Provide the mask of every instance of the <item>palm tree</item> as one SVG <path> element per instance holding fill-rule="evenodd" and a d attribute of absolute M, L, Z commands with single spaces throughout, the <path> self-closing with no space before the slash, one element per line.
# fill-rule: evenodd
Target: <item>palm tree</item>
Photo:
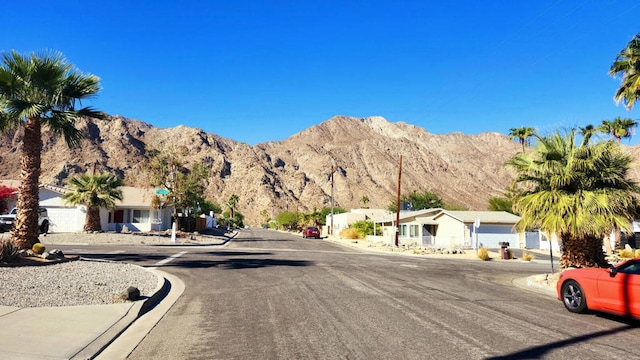
<path fill-rule="evenodd" d="M 638 122 L 629 118 L 616 117 L 613 121 L 603 120 L 602 124 L 598 128 L 600 132 L 609 134 L 611 139 L 615 138 L 618 143 L 620 143 L 622 138 L 631 138 L 634 132 L 635 126 L 637 128 Z"/>
<path fill-rule="evenodd" d="M 517 226 L 520 230 L 538 228 L 550 234 L 557 234 L 562 242 L 562 255 L 560 263 L 562 268 L 579 267 L 607 266 L 602 249 L 603 236 L 616 227 L 630 233 L 631 220 L 635 214 L 637 202 L 634 197 L 640 190 L 637 184 L 628 178 L 632 157 L 622 151 L 618 143 L 610 141 L 605 141 L 594 144 L 575 145 L 575 129 L 564 136 L 557 133 L 547 137 L 538 137 L 538 143 L 533 154 L 518 153 L 506 163 L 519 174 L 515 180 L 524 190 L 514 198 L 514 209 L 522 216 Z"/>
<path fill-rule="evenodd" d="M 640 97 L 640 34 L 636 34 L 632 40 L 619 52 L 610 69 L 609 74 L 614 77 L 621 76 L 621 84 L 613 98 L 618 105 L 621 101 L 629 111 Z"/>
<path fill-rule="evenodd" d="M 119 188 L 122 184 L 122 180 L 118 177 L 110 174 L 103 173 L 90 175 L 86 174 L 79 177 L 70 178 L 67 183 L 75 191 L 64 194 L 62 198 L 67 202 L 74 205 L 87 205 L 87 213 L 84 230 L 89 232 L 101 230 L 100 213 L 100 208 L 114 209 L 116 200 L 122 200 L 122 192 Z"/>
<path fill-rule="evenodd" d="M 525 145 L 529 145 L 528 139 L 535 135 L 535 128 L 525 127 L 518 128 L 510 128 L 509 138 L 513 140 L 514 139 L 518 139 L 518 141 L 522 146 L 522 152 L 526 151 L 525 150 Z"/>
<path fill-rule="evenodd" d="M 590 143 L 591 137 L 600 131 L 594 125 L 590 124 L 589 124 L 584 127 L 579 127 L 579 132 L 583 137 L 583 145 Z"/>
<path fill-rule="evenodd" d="M 11 129 L 20 129 L 24 132 L 22 140 L 21 180 L 17 202 L 18 211 L 13 233 L 13 239 L 19 248 L 29 248 L 38 241 L 38 232 L 39 182 L 42 144 L 41 133 L 43 126 L 57 136 L 62 136 L 70 148 L 78 145 L 83 135 L 75 126 L 76 121 L 81 117 L 103 118 L 103 114 L 89 107 L 76 108 L 82 101 L 96 94 L 100 90 L 99 77 L 82 73 L 65 60 L 61 53 L 21 55 L 13 50 L 11 53 L 3 53 L 0 65 L 0 131 L 4 132 Z"/>
<path fill-rule="evenodd" d="M 239 200 L 239 196 L 236 194 L 232 194 L 229 199 L 227 203 L 227 205 L 230 210 L 230 217 L 233 221 L 234 217 L 234 213 L 237 209 L 238 204 Z"/>
<path fill-rule="evenodd" d="M 369 196 L 363 195 L 360 200 L 360 201 L 363 205 L 363 207 L 366 207 L 367 203 L 371 200 L 367 197 Z"/>

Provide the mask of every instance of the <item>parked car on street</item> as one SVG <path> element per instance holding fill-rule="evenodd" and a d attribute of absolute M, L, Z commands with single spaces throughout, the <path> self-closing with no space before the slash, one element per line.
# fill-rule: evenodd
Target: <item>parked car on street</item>
<path fill-rule="evenodd" d="M 320 231 L 317 227 L 313 226 L 309 226 L 308 228 L 307 226 L 303 232 L 303 238 L 314 238 L 319 239 L 320 237 Z"/>
<path fill-rule="evenodd" d="M 630 317 L 640 318 L 640 258 L 635 258 L 609 268 L 586 268 L 565 270 L 561 275 L 556 286 L 558 299 L 562 301 L 566 309 L 571 312 L 580 313 L 590 310 L 599 311 Z"/>
<path fill-rule="evenodd" d="M 0 231 L 11 231 L 13 227 L 17 213 L 17 208 L 13 208 L 9 213 L 4 215 L 0 215 Z M 46 208 L 40 207 L 38 213 L 38 229 L 40 233 L 46 234 L 48 231 L 50 222 L 48 217 L 48 213 Z"/>

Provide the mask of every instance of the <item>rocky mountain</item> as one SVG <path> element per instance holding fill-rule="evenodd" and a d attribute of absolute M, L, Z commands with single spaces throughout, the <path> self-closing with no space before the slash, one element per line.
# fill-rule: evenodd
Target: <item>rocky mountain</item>
<path fill-rule="evenodd" d="M 260 212 L 265 209 L 273 216 L 283 210 L 307 212 L 330 205 L 332 189 L 330 178 L 334 174 L 333 192 L 335 205 L 347 209 L 359 207 L 361 198 L 366 195 L 370 201 L 366 206 L 386 208 L 396 195 L 399 161 L 402 154 L 402 193 L 430 190 L 447 202 L 460 205 L 472 210 L 485 210 L 490 198 L 501 195 L 513 176 L 502 164 L 520 149 L 520 145 L 499 133 L 433 135 L 420 127 L 401 122 L 389 122 L 381 117 L 358 118 L 337 116 L 278 142 L 270 142 L 252 146 L 196 129 L 183 126 L 161 129 L 137 120 L 114 116 L 102 121 L 82 120 L 80 127 L 87 137 L 79 148 L 69 149 L 63 141 L 44 132 L 41 182 L 62 186 L 68 177 L 93 170 L 116 173 L 124 178 L 128 186 L 148 186 L 149 150 L 173 147 L 188 150 L 185 159 L 188 163 L 202 162 L 211 170 L 206 196 L 223 205 L 233 193 L 240 197 L 239 208 L 249 224 L 257 225 L 261 220 Z M 0 134 L 0 179 L 18 179 L 22 133 L 18 131 Z M 628 147 L 629 151 L 637 158 L 639 147 Z M 637 164 L 632 176 L 640 179 L 640 169 Z"/>

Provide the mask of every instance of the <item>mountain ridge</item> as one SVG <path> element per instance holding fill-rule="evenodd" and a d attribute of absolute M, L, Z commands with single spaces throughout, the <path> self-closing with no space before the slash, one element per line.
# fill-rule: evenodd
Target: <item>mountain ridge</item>
<path fill-rule="evenodd" d="M 396 195 L 399 159 L 402 154 L 402 192 L 433 191 L 447 203 L 460 205 L 473 210 L 485 210 L 491 197 L 502 195 L 513 176 L 502 164 L 521 149 L 521 145 L 494 131 L 469 136 L 459 132 L 440 135 L 430 133 L 424 128 L 404 122 L 390 122 L 378 115 L 364 118 L 337 116 L 299 132 L 281 141 L 272 141 L 251 145 L 182 125 L 171 128 L 158 128 L 149 123 L 116 115 L 104 121 L 83 119 L 77 124 L 86 137 L 79 148 L 69 149 L 62 139 L 54 138 L 47 131 L 43 131 L 43 144 L 41 182 L 61 186 L 67 178 L 89 171 L 107 171 L 122 176 L 128 186 L 149 186 L 147 170 L 150 150 L 172 147 L 186 149 L 185 163 L 201 162 L 211 171 L 205 196 L 223 205 L 232 194 L 240 196 L 239 209 L 246 216 L 247 224 L 258 225 L 262 220 L 260 214 L 264 209 L 272 217 L 285 210 L 307 212 L 330 205 L 331 199 L 330 173 L 334 170 L 334 204 L 347 209 L 361 206 L 359 201 L 364 195 L 369 198 L 368 207 L 385 209 Z M 21 131 L 10 131 L 0 135 L 0 179 L 18 179 L 20 172 Z M 637 160 L 639 146 L 626 147 Z M 638 165 L 634 163 L 632 177 L 640 179 Z"/>

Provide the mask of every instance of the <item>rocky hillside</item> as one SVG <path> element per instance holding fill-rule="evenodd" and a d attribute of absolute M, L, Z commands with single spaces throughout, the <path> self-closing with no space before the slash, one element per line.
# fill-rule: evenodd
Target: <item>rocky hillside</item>
<path fill-rule="evenodd" d="M 273 215 L 285 209 L 306 211 L 329 206 L 331 194 L 330 174 L 334 170 L 334 197 L 336 205 L 347 209 L 361 206 L 359 201 L 365 194 L 370 200 L 368 207 L 386 207 L 395 196 L 397 183 L 399 159 L 402 154 L 402 192 L 430 190 L 448 202 L 479 210 L 486 209 L 489 198 L 500 195 L 513 176 L 501 166 L 511 156 L 519 150 L 519 145 L 500 133 L 485 133 L 471 136 L 460 133 L 433 135 L 422 128 L 401 122 L 391 123 L 380 117 L 358 118 L 338 116 L 298 133 L 283 141 L 265 143 L 253 146 L 184 126 L 162 129 L 140 121 L 115 116 L 103 121 L 84 121 L 81 126 L 87 137 L 79 148 L 69 149 L 62 140 L 44 135 L 41 182 L 62 185 L 66 178 L 90 170 L 114 172 L 123 177 L 127 185 L 147 186 L 148 151 L 172 146 L 188 149 L 187 162 L 202 162 L 212 170 L 206 196 L 223 205 L 233 193 L 240 196 L 239 208 L 249 224 L 258 224 L 263 208 Z M 22 133 L 9 132 L 0 136 L 0 179 L 18 179 Z M 629 147 L 634 156 L 640 155 L 638 147 Z M 640 179 L 640 172 L 637 164 L 633 175 Z"/>

